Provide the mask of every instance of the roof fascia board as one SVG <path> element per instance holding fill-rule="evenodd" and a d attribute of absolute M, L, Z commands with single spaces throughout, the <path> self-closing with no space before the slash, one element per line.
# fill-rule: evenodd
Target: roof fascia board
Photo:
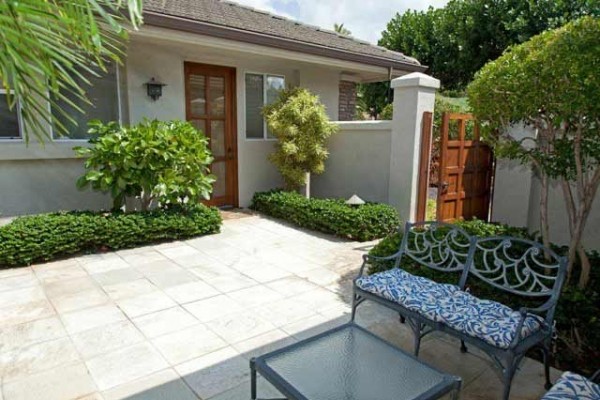
<path fill-rule="evenodd" d="M 292 40 L 218 25 L 148 11 L 143 13 L 145 24 L 181 31 L 188 32 L 230 40 L 254 44 L 280 49 L 359 63 L 381 67 L 398 69 L 413 72 L 424 72 L 427 67 L 379 57 L 359 54 L 317 45 L 304 43 Z"/>

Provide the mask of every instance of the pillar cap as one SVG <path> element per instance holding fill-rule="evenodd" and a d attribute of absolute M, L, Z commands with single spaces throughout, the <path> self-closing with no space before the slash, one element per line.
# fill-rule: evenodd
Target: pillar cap
<path fill-rule="evenodd" d="M 397 88 L 420 87 L 425 88 L 440 89 L 440 80 L 419 72 L 414 72 L 409 74 L 396 78 L 391 81 L 391 88 Z"/>

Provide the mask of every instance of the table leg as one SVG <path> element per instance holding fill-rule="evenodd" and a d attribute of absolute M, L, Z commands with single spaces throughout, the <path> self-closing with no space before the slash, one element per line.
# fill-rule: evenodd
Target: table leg
<path fill-rule="evenodd" d="M 251 377 L 251 400 L 256 400 L 257 398 L 257 381 L 256 383 L 257 378 L 257 374 L 255 366 L 255 361 L 253 357 L 250 361 Z"/>

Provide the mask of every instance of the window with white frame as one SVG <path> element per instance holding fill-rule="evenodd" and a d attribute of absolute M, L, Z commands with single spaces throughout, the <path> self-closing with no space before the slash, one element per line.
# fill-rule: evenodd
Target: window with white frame
<path fill-rule="evenodd" d="M 273 103 L 277 98 L 279 94 L 285 87 L 285 78 L 281 76 L 266 74 L 246 73 L 245 78 L 245 94 L 246 139 L 265 139 L 274 137 L 268 130 L 266 123 L 261 113 L 262 109 L 265 105 Z"/>
<path fill-rule="evenodd" d="M 112 121 L 121 121 L 119 77 L 119 69 L 115 64 L 108 66 L 107 71 L 100 71 L 96 77 L 88 73 L 86 76 L 90 84 L 82 82 L 81 78 L 74 78 L 84 90 L 89 103 L 85 102 L 74 95 L 69 93 L 64 94 L 69 101 L 62 99 L 55 99 L 56 104 L 61 108 L 63 112 L 70 116 L 76 122 L 76 126 L 62 113 L 56 107 L 52 107 L 52 115 L 65 126 L 68 132 L 66 135 L 60 135 L 59 131 L 55 126 L 53 129 L 53 138 L 57 140 L 86 140 L 90 138 L 87 123 L 92 120 L 96 119 L 105 123 Z M 83 113 L 71 104 L 68 103 L 71 102 L 84 112 Z"/>
<path fill-rule="evenodd" d="M 21 139 L 21 123 L 18 104 L 11 109 L 9 109 L 7 91 L 4 89 L 0 89 L 0 140 L 8 140 Z"/>

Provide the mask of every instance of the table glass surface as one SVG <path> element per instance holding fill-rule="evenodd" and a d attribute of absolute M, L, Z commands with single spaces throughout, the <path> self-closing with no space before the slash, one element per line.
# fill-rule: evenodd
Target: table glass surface
<path fill-rule="evenodd" d="M 324 335 L 257 358 L 258 371 L 269 380 L 269 374 L 277 375 L 307 399 L 316 400 L 392 400 L 414 399 L 426 393 L 425 398 L 436 398 L 447 391 L 456 381 L 455 377 L 435 370 L 372 334 L 354 325 L 350 324 L 341 329 L 331 331 Z M 267 366 L 266 371 L 261 371 L 260 364 Z"/>

